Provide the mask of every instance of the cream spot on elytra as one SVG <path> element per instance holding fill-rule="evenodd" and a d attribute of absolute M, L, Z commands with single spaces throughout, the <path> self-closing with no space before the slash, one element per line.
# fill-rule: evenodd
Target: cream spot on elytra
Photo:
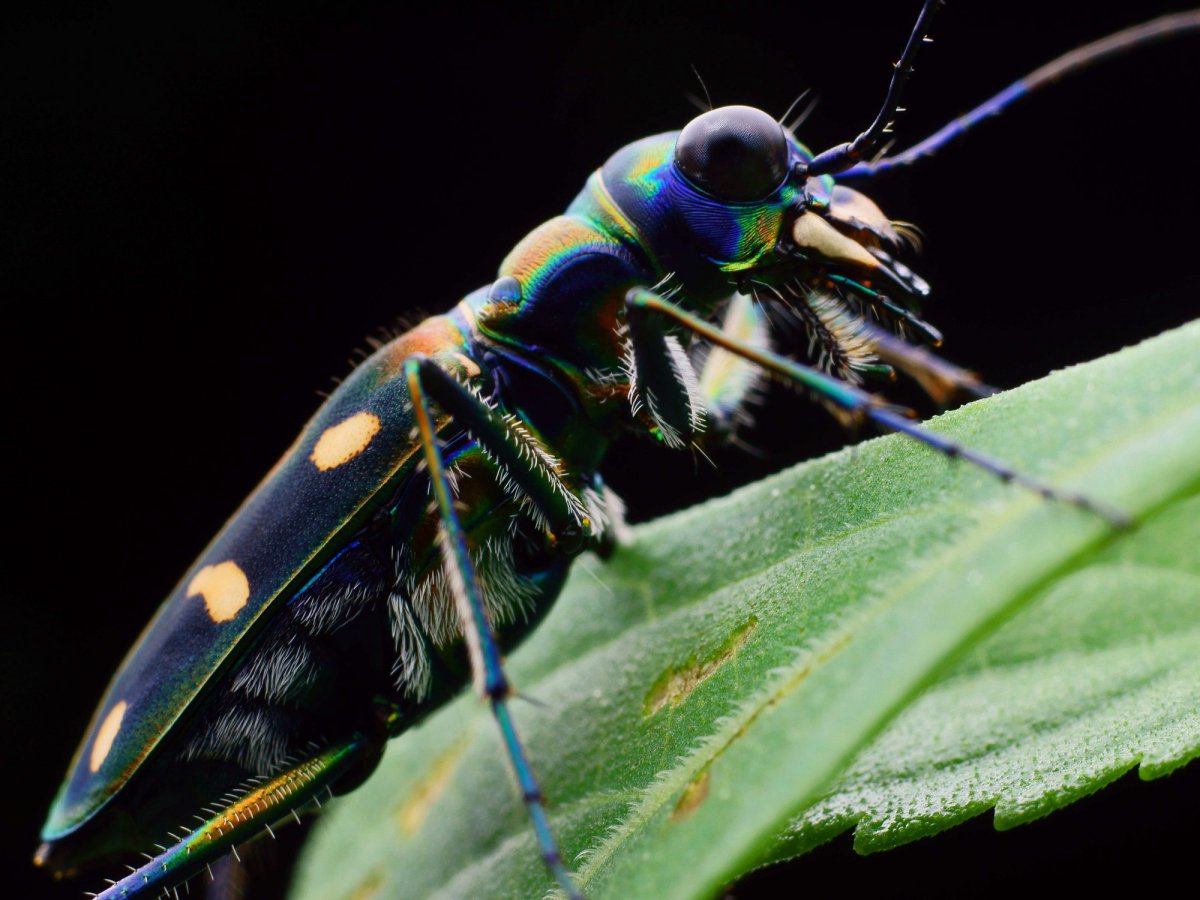
<path fill-rule="evenodd" d="M 320 471 L 327 471 L 342 465 L 361 454 L 380 430 L 381 426 L 380 420 L 375 414 L 368 412 L 360 412 L 335 425 L 329 427 L 321 434 L 312 451 L 310 458 Z"/>
<path fill-rule="evenodd" d="M 215 565 L 208 565 L 199 570 L 188 585 L 187 597 L 203 596 L 208 616 L 215 622 L 224 622 L 233 618 L 249 600 L 250 589 L 247 577 L 241 568 L 231 560 Z"/>
<path fill-rule="evenodd" d="M 113 743 L 120 730 L 124 715 L 128 704 L 122 700 L 113 705 L 98 728 L 92 746 L 89 759 L 89 768 L 92 773 L 97 772 L 110 751 Z"/>

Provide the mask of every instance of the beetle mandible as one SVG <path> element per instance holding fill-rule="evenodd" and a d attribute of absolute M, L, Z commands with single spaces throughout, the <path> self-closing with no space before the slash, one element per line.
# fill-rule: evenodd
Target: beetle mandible
<path fill-rule="evenodd" d="M 564 215 L 536 229 L 507 257 L 496 281 L 378 350 L 325 404 L 297 442 L 184 578 L 109 688 L 47 823 L 41 861 L 62 869 L 169 835 L 178 842 L 105 894 L 115 896 L 176 883 L 260 829 L 248 809 L 273 822 L 333 789 L 348 790 L 368 774 L 386 739 L 449 696 L 470 674 L 496 714 L 546 861 L 567 892 L 575 892 L 547 825 L 540 791 L 508 713 L 509 695 L 493 629 L 512 640 L 548 608 L 574 555 L 610 544 L 620 505 L 596 474 L 607 444 L 619 433 L 634 431 L 683 448 L 732 417 L 742 399 L 744 378 L 713 379 L 696 372 L 679 336 L 690 332 L 809 390 L 841 416 L 897 430 L 1046 494 L 1124 521 L 1097 500 L 1064 493 L 922 429 L 860 387 L 862 378 L 890 367 L 906 371 L 937 395 L 984 390 L 972 377 L 903 339 L 937 340 L 916 309 L 927 286 L 900 261 L 905 237 L 867 197 L 839 183 L 912 161 L 1048 80 L 1114 49 L 1097 50 L 1011 89 L 913 150 L 875 163 L 935 1 L 925 3 L 879 115 L 858 139 L 814 155 L 774 118 L 750 107 L 720 107 L 698 116 L 681 131 L 645 139 L 616 152 Z M 737 293 L 726 319 L 759 320 L 753 301 L 799 317 L 823 352 L 813 368 L 773 352 L 760 336 L 744 342 L 710 323 Z M 1198 25 L 1194 13 L 1128 32 L 1115 49 Z M 174 827 L 225 793 L 193 835 L 172 834 Z M 155 787 L 184 764 L 188 788 L 163 797 Z M 229 796 L 248 777 L 254 784 Z"/>

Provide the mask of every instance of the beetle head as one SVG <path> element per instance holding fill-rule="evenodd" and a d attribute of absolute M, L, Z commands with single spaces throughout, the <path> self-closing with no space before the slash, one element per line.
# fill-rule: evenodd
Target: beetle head
<path fill-rule="evenodd" d="M 830 176 L 809 177 L 808 168 L 813 156 L 782 124 L 763 111 L 746 105 L 714 108 L 694 118 L 677 136 L 673 154 L 672 202 L 701 252 L 724 271 L 733 272 L 774 268 L 782 257 L 793 263 L 806 261 L 816 266 L 852 269 L 858 275 L 895 282 L 894 288 L 905 282 L 885 262 L 906 240 L 875 204 L 861 193 L 836 184 Z M 903 288 L 912 292 L 917 283 L 908 281 Z"/>

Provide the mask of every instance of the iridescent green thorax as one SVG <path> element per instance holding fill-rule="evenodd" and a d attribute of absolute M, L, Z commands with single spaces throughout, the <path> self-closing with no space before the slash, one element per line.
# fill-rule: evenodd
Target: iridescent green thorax
<path fill-rule="evenodd" d="M 542 225 L 525 237 L 501 264 L 499 278 L 489 287 L 471 294 L 461 305 L 470 310 L 479 336 L 518 361 L 524 371 L 542 373 L 543 389 L 538 392 L 549 398 L 569 394 L 572 402 L 587 407 L 596 422 L 606 418 L 592 387 L 608 373 L 615 377 L 621 366 L 622 343 L 616 338 L 625 292 L 653 277 L 654 271 L 619 229 L 569 212 Z"/>
<path fill-rule="evenodd" d="M 619 404 L 609 404 L 596 384 L 620 374 L 626 345 L 617 335 L 623 319 L 625 296 L 631 288 L 662 284 L 686 286 L 686 304 L 705 314 L 732 294 L 737 273 L 774 264 L 773 255 L 790 218 L 801 205 L 828 205 L 833 180 L 789 176 L 769 195 L 753 202 L 731 203 L 708 195 L 685 178 L 675 160 L 677 131 L 640 140 L 617 151 L 591 178 L 564 215 L 548 221 L 525 237 L 501 264 L 497 282 L 465 299 L 482 337 L 506 345 L 512 352 L 550 365 L 571 385 L 602 430 Z M 792 163 L 810 160 L 809 150 L 788 138 Z"/>

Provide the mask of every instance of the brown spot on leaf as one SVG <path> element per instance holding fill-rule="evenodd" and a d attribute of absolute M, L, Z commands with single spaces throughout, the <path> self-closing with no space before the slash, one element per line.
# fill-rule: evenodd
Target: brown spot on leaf
<path fill-rule="evenodd" d="M 711 677 L 722 667 L 733 659 L 757 626 L 757 618 L 753 616 L 742 625 L 713 653 L 701 660 L 692 659 L 680 667 L 673 667 L 665 671 L 656 681 L 647 695 L 644 705 L 644 714 L 650 716 L 667 706 L 676 706 L 683 702 L 701 683 Z"/>
<path fill-rule="evenodd" d="M 670 816 L 670 821 L 678 821 L 694 813 L 708 796 L 711 777 L 711 770 L 706 766 L 702 772 L 686 786 L 680 798 Z"/>
<path fill-rule="evenodd" d="M 384 875 L 381 870 L 375 869 L 370 872 L 365 879 L 352 889 L 349 895 L 350 900 L 373 900 L 380 895 L 380 888 L 384 880 Z"/>
<path fill-rule="evenodd" d="M 407 837 L 415 835 L 420 828 L 433 805 L 451 781 L 459 759 L 466 748 L 466 740 L 459 742 L 438 757 L 423 778 L 419 780 L 407 797 L 395 812 L 395 817 L 402 833 Z"/>

